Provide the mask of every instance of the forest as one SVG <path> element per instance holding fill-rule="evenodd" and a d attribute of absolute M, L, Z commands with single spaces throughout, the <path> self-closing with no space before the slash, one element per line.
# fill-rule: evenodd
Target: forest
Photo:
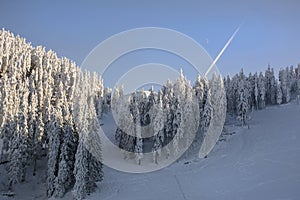
<path fill-rule="evenodd" d="M 166 84 L 157 91 L 152 88 L 128 94 L 124 94 L 122 86 L 116 86 L 112 89 L 104 86 L 101 76 L 95 72 L 83 71 L 72 61 L 65 57 L 59 58 L 53 50 L 46 51 L 45 47 L 40 46 L 34 47 L 23 38 L 3 29 L 0 32 L 0 137 L 3 144 L 0 150 L 0 164 L 5 165 L 9 179 L 7 187 L 12 193 L 17 185 L 25 181 L 28 176 L 36 176 L 36 171 L 37 162 L 44 160 L 48 163 L 45 176 L 47 197 L 62 197 L 71 190 L 75 199 L 84 199 L 87 195 L 92 193 L 97 185 L 103 178 L 103 163 L 101 159 L 101 141 L 97 133 L 99 128 L 99 121 L 111 111 L 116 117 L 115 144 L 123 150 L 125 159 L 135 159 L 138 166 L 143 160 L 143 153 L 150 151 L 153 155 L 153 163 L 158 164 L 162 156 L 167 157 L 172 154 L 176 155 L 181 148 L 186 148 L 188 154 L 192 148 L 200 149 L 206 135 L 211 134 L 211 125 L 220 120 L 224 115 L 233 116 L 239 121 L 241 126 L 247 126 L 252 111 L 263 109 L 269 105 L 285 104 L 298 97 L 299 101 L 300 87 L 300 65 L 283 68 L 278 72 L 278 76 L 269 65 L 265 72 L 257 72 L 246 75 L 242 70 L 234 76 L 221 77 L 214 74 L 210 77 L 203 77 L 199 75 L 195 83 L 191 83 L 184 75 L 182 69 L 176 81 L 172 82 L 166 80 Z M 151 132 L 154 136 L 145 138 L 144 134 Z M 96 149 L 97 155 L 91 152 L 91 148 Z"/>

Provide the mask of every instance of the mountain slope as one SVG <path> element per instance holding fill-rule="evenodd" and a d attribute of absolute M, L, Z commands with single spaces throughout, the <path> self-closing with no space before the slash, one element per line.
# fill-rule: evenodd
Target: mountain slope
<path fill-rule="evenodd" d="M 87 198 L 91 200 L 102 199 L 109 200 L 120 199 L 141 200 L 164 199 L 180 200 L 201 199 L 209 200 L 212 199 L 247 199 L 251 200 L 256 199 L 272 200 L 277 199 L 299 199 L 300 193 L 299 189 L 300 184 L 300 106 L 294 102 L 284 105 L 268 107 L 264 110 L 256 111 L 251 114 L 250 129 L 237 126 L 231 124 L 226 126 L 228 132 L 237 132 L 231 136 L 226 136 L 226 141 L 218 143 L 206 159 L 199 159 L 195 158 L 186 163 L 185 160 L 181 160 L 166 168 L 155 172 L 143 174 L 129 174 L 116 171 L 107 167 L 104 168 L 105 177 L 103 182 L 99 183 L 97 191 Z M 2 196 L 0 199 L 45 199 L 44 184 L 41 184 L 42 177 L 37 177 L 38 180 L 33 179 L 17 187 L 15 198 L 7 198 Z M 104 126 L 112 126 L 107 128 L 113 135 L 113 124 L 106 121 Z M 0 172 L 2 178 L 6 179 L 4 175 L 4 169 L 2 164 Z M 63 199 L 72 199 L 72 195 L 68 192 Z"/>
<path fill-rule="evenodd" d="M 227 136 L 227 141 L 219 143 L 207 159 L 195 159 L 189 164 L 180 161 L 165 169 L 153 173 L 143 174 L 128 174 L 119 172 L 105 167 L 105 180 L 101 183 L 97 193 L 91 195 L 89 199 L 149 199 L 171 199 L 175 200 L 186 199 L 284 199 L 298 199 L 300 195 L 300 110 L 300 106 L 293 102 L 286 105 L 269 107 L 265 110 L 253 112 L 250 124 L 250 129 L 239 127 L 232 125 L 227 125 L 227 129 L 238 132 L 232 136 Z"/>

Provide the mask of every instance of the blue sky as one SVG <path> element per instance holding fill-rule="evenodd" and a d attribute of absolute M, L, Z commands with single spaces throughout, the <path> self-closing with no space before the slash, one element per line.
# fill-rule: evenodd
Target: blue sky
<path fill-rule="evenodd" d="M 61 56 L 65 56 L 75 61 L 80 65 L 89 52 L 99 43 L 112 35 L 132 28 L 153 26 L 173 29 L 181 32 L 193 38 L 205 48 L 214 59 L 240 23 L 244 23 L 239 32 L 218 62 L 218 67 L 223 75 L 237 73 L 242 66 L 245 72 L 252 72 L 265 69 L 268 63 L 277 70 L 281 67 L 296 65 L 300 62 L 300 1 L 295 0 L 277 1 L 263 1 L 217 1 L 213 0 L 185 1 L 145 1 L 141 0 L 123 1 L 93 1 L 89 0 L 83 1 L 18 1 L 14 0 L 6 1 L 0 0 L 0 26 L 19 34 L 24 37 L 34 45 L 42 45 L 57 52 Z"/>

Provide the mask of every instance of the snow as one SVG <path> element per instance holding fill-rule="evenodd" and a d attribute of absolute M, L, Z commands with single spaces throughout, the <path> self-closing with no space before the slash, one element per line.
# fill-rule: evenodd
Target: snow
<path fill-rule="evenodd" d="M 198 199 L 279 199 L 298 199 L 300 194 L 300 137 L 299 133 L 300 127 L 300 108 L 294 102 L 286 105 L 268 107 L 264 110 L 251 113 L 252 119 L 250 122 L 250 129 L 229 125 L 226 127 L 231 131 L 236 131 L 236 135 L 228 136 L 226 142 L 220 142 L 206 159 L 192 159 L 190 164 L 184 164 L 183 160 L 175 163 L 167 168 L 155 172 L 143 174 L 132 174 L 119 172 L 107 167 L 104 168 L 105 177 L 103 182 L 99 184 L 97 192 L 92 194 L 88 199 L 94 200 L 99 199 L 111 200 L 116 199 L 136 199 L 140 200 L 165 199 L 179 200 Z"/>
<path fill-rule="evenodd" d="M 188 160 L 182 159 L 170 166 L 161 170 L 155 172 L 139 174 L 132 174 L 117 171 L 108 167 L 104 167 L 104 180 L 99 183 L 96 192 L 90 195 L 87 199 L 94 200 L 102 199 L 107 200 L 123 199 L 140 200 L 165 199 L 179 200 L 202 199 L 208 200 L 213 199 L 243 199 L 247 200 L 260 199 L 299 199 L 300 193 L 300 122 L 300 106 L 294 102 L 284 105 L 268 107 L 264 110 L 258 111 L 251 113 L 250 129 L 238 126 L 231 121 L 227 122 L 226 128 L 228 132 L 237 132 L 233 135 L 226 135 L 226 140 L 218 143 L 206 159 L 200 159 L 196 156 Z M 41 176 L 40 177 L 30 178 L 28 182 L 21 184 L 16 191 L 16 196 L 11 198 L 0 196 L 0 199 L 45 199 L 45 185 Z M 104 120 L 103 128 L 109 133 L 114 134 L 114 123 Z M 4 176 L 3 165 L 0 165 L 0 184 L 5 182 L 6 177 Z M 70 191 L 63 199 L 72 199 Z M 0 192 L 4 191 L 1 184 Z M 39 172 L 36 174 L 44 174 Z"/>
<path fill-rule="evenodd" d="M 14 185 L 13 187 L 13 191 L 15 195 L 12 199 L 12 197 L 3 196 L 3 194 L 10 193 L 7 189 L 8 177 L 7 173 L 4 167 L 5 166 L 4 164 L 0 165 L 0 199 L 3 200 L 9 200 L 13 199 L 22 200 L 45 199 L 46 199 L 46 191 L 45 174 L 43 173 L 39 173 L 43 170 L 46 169 L 46 159 L 45 157 L 41 160 L 37 160 L 37 172 L 38 170 L 37 176 L 32 176 L 33 170 L 32 166 L 30 166 L 27 172 L 26 181 L 23 183 L 19 185 Z"/>

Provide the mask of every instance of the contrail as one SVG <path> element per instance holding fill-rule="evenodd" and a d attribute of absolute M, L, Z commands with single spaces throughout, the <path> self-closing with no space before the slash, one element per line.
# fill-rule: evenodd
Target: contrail
<path fill-rule="evenodd" d="M 207 75 L 211 70 L 216 63 L 222 55 L 231 42 L 234 38 L 238 32 L 240 28 L 243 25 L 241 24 L 235 31 L 233 34 L 222 49 L 218 55 L 212 63 L 206 72 L 204 76 L 206 77 Z"/>

